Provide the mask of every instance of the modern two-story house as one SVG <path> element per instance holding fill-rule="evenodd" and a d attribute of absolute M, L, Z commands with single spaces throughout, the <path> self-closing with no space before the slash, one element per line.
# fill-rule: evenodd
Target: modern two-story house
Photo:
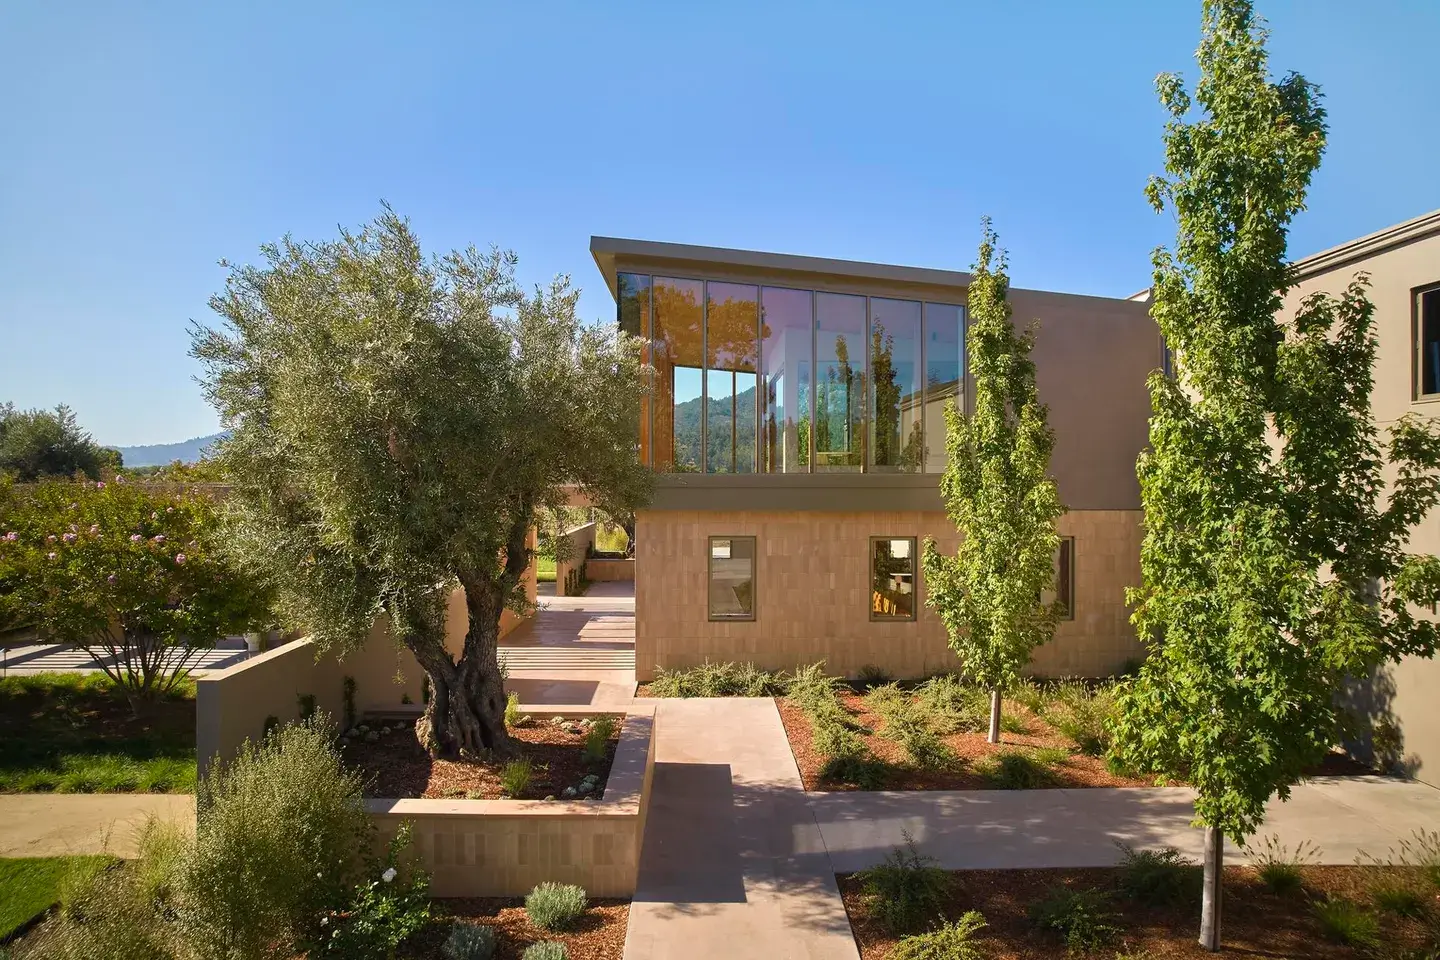
<path fill-rule="evenodd" d="M 636 678 L 705 661 L 748 661 L 775 670 L 824 659 L 832 672 L 852 675 L 867 664 L 904 678 L 960 668 L 938 616 L 927 606 L 919 554 L 926 537 L 952 551 L 959 535 L 943 511 L 938 482 L 946 464 L 944 404 L 974 401 L 965 373 L 967 273 L 595 236 L 590 249 L 616 302 L 619 326 L 643 338 L 657 384 L 640 411 L 640 457 L 658 474 L 655 499 L 636 519 Z M 1051 466 L 1068 513 L 1061 519 L 1055 590 L 1068 612 L 1053 642 L 1037 651 L 1032 670 L 1043 676 L 1107 676 L 1143 653 L 1128 620 L 1124 589 L 1138 583 L 1142 515 L 1134 464 L 1147 439 L 1149 404 L 1145 378 L 1163 362 L 1160 338 L 1143 302 L 1012 288 L 1010 298 L 1017 324 L 1038 321 L 1037 382 L 1057 438 Z"/>

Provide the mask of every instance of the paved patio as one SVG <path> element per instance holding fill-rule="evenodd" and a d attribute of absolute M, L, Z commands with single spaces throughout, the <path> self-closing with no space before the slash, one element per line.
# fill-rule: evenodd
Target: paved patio
<path fill-rule="evenodd" d="M 536 614 L 503 639 L 498 653 L 509 669 L 508 688 L 520 694 L 522 710 L 533 712 L 572 707 L 623 709 L 631 703 L 635 686 L 635 623 L 633 582 L 595 582 L 583 597 L 541 597 Z"/>

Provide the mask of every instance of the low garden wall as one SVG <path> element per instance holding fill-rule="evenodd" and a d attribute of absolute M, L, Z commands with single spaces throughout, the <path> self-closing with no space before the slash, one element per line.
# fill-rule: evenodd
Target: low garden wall
<path fill-rule="evenodd" d="M 429 799 L 371 799 L 366 805 L 379 826 L 379 842 L 386 843 L 407 820 L 412 826 L 416 852 L 431 877 L 431 891 L 438 897 L 522 897 L 541 881 L 579 884 L 593 897 L 629 897 L 634 894 L 654 766 L 654 706 L 636 707 L 625 717 L 603 799 L 596 801 L 553 801 Z"/>
<path fill-rule="evenodd" d="M 586 577 L 593 582 L 620 581 L 635 581 L 634 566 L 635 562 L 633 558 L 620 559 L 598 558 L 591 558 L 586 563 Z"/>
<path fill-rule="evenodd" d="M 418 710 L 423 700 L 423 671 L 411 653 L 395 642 L 387 618 L 376 622 L 363 647 L 342 660 L 330 655 L 318 656 L 312 641 L 304 638 L 248 659 L 232 667 L 197 677 L 196 736 L 200 776 L 204 776 L 212 758 L 230 759 L 245 740 L 261 738 L 271 717 L 282 724 L 300 718 L 305 708 L 304 698 L 314 697 L 314 706 L 344 725 L 348 720 L 344 695 L 345 677 L 355 681 L 353 710 L 356 718 L 371 712 L 393 712 L 410 703 Z M 452 656 L 459 657 L 469 624 L 463 591 L 458 588 L 450 594 L 446 623 L 446 646 Z M 522 620 L 507 611 L 501 618 L 501 637 L 514 629 Z M 533 563 L 527 581 L 527 594 L 533 603 L 536 595 Z"/>
<path fill-rule="evenodd" d="M 590 522 L 576 527 L 561 534 L 560 538 L 570 541 L 567 553 L 569 559 L 562 560 L 557 557 L 556 570 L 556 595 L 566 596 L 571 572 L 578 572 L 581 579 L 589 578 L 587 555 L 595 546 L 596 523 Z"/>

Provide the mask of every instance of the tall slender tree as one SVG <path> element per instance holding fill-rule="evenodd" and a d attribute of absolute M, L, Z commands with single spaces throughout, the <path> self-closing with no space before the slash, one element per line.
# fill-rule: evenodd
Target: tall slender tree
<path fill-rule="evenodd" d="M 970 322 L 967 332 L 969 371 L 975 387 L 975 413 L 966 417 L 953 399 L 945 405 L 948 463 L 940 485 L 948 514 L 963 537 L 954 556 L 943 555 L 929 539 L 923 551 L 928 603 L 938 610 L 966 674 L 991 691 L 989 742 L 999 742 L 1002 693 L 1020 679 L 1035 647 L 1051 639 L 1058 614 L 1056 603 L 1042 603 L 1043 593 L 1054 585 L 1054 556 L 1060 542 L 1054 523 L 1064 511 L 1048 467 L 1053 441 L 1045 405 L 1039 402 L 1031 353 L 1037 328 L 1018 334 L 1011 320 L 1005 255 L 996 251 L 996 237 L 987 218 L 968 294 Z"/>
<path fill-rule="evenodd" d="M 1207 833 L 1200 944 L 1219 949 L 1223 837 L 1242 843 L 1258 828 L 1271 797 L 1287 798 L 1291 786 L 1338 741 L 1342 717 L 1335 696 L 1347 676 L 1361 677 L 1402 654 L 1432 655 L 1436 644 L 1435 624 L 1417 619 L 1414 605 L 1440 601 L 1440 560 L 1405 554 L 1408 531 L 1437 503 L 1440 438 L 1430 424 L 1407 417 L 1394 424 L 1383 452 L 1370 407 L 1375 341 L 1363 273 L 1339 296 L 1316 294 L 1305 299 L 1290 323 L 1280 313 L 1294 275 L 1286 260 L 1287 233 L 1326 145 L 1326 129 L 1317 89 L 1298 74 L 1270 82 L 1263 31 L 1248 0 L 1205 0 L 1194 104 L 1177 76 L 1162 75 L 1157 86 L 1170 117 L 1165 134 L 1167 176 L 1154 179 L 1147 193 L 1157 210 L 1170 207 L 1179 221 L 1175 249 L 1154 254 L 1153 315 L 1174 355 L 1173 378 L 1153 373 L 1150 446 L 1137 465 L 1146 519 L 1141 588 L 1132 591 L 1133 621 L 1152 654 L 1120 700 L 1122 712 L 1114 747 L 1116 758 L 1130 768 L 1189 780 L 1197 790 L 1196 817 Z M 1397 471 L 1387 493 L 1382 470 L 1386 455 Z"/>
<path fill-rule="evenodd" d="M 502 718 L 506 700 L 497 659 L 499 622 L 504 609 L 526 610 L 523 578 L 530 561 L 529 536 L 540 510 L 563 506 L 568 483 L 617 510 L 642 505 L 650 475 L 637 461 L 638 409 L 647 378 L 637 340 L 608 325 L 583 326 L 575 313 L 578 294 L 563 277 L 529 295 L 516 286 L 513 254 L 470 250 L 427 259 L 407 223 L 387 208 L 371 225 L 326 243 L 266 245 L 263 266 L 233 268 L 224 292 L 211 300 L 226 327 L 194 330 L 193 354 L 207 367 L 203 386 L 232 433 L 218 453 L 232 480 L 230 507 L 235 548 L 273 573 L 291 620 L 309 629 L 320 646 L 344 651 L 363 641 L 377 616 L 386 616 L 429 677 L 433 693 L 419 731 L 432 752 L 514 752 Z M 464 590 L 469 625 L 458 660 L 445 648 L 445 600 L 456 583 Z"/>

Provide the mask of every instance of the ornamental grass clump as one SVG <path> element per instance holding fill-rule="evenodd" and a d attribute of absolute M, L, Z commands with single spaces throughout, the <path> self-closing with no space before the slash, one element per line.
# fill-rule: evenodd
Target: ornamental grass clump
<path fill-rule="evenodd" d="M 1198 893 L 1201 878 L 1196 864 L 1172 846 L 1156 850 L 1136 850 L 1121 842 L 1123 855 L 1119 870 L 1119 889 L 1126 898 L 1146 906 L 1164 906 L 1192 900 Z"/>
<path fill-rule="evenodd" d="M 506 796 L 512 798 L 518 798 L 528 789 L 533 779 L 534 767 L 530 760 L 524 758 L 507 763 L 503 768 L 500 777 L 501 787 Z"/>
<path fill-rule="evenodd" d="M 546 882 L 538 885 L 526 896 L 525 905 L 527 916 L 534 925 L 545 930 L 561 930 L 569 927 L 584 914 L 588 902 L 585 889 L 575 885 Z"/>
<path fill-rule="evenodd" d="M 1113 685 L 1091 687 L 1076 680 L 1059 685 L 1050 704 L 1045 710 L 1043 718 L 1061 733 L 1075 742 L 1080 751 L 1092 756 L 1103 756 L 1109 750 L 1118 716 L 1118 703 Z"/>
<path fill-rule="evenodd" d="M 752 663 L 714 663 L 707 661 L 698 666 L 686 669 L 659 670 L 650 684 L 651 696 L 670 698 L 746 697 L 768 697 L 783 694 L 785 685 L 782 676 L 760 669 Z"/>
<path fill-rule="evenodd" d="M 1290 895 L 1300 892 L 1303 886 L 1302 864 L 1317 860 L 1321 850 L 1313 843 L 1303 840 L 1292 850 L 1280 842 L 1277 835 L 1266 836 L 1260 846 L 1253 849 L 1247 846 L 1247 852 L 1259 878 L 1270 892 L 1280 895 Z"/>
<path fill-rule="evenodd" d="M 584 749 L 586 759 L 593 763 L 598 763 L 604 760 L 608 753 L 610 740 L 615 733 L 615 721 L 608 717 L 599 717 L 592 723 L 587 733 Z"/>

